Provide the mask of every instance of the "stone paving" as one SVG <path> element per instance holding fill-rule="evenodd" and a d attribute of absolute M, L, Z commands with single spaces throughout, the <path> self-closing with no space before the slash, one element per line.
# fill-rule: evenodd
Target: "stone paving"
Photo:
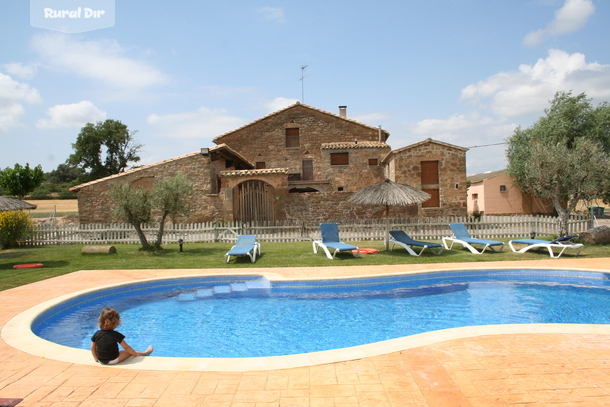
<path fill-rule="evenodd" d="M 19 407 L 172 406 L 296 407 L 447 406 L 610 406 L 610 335 L 584 329 L 583 332 L 492 334 L 440 341 L 379 356 L 365 357 L 355 360 L 287 369 L 232 372 L 196 371 L 168 371 L 129 369 L 120 366 L 99 366 L 87 361 L 63 362 L 22 352 L 0 340 L 0 398 L 22 398 Z M 15 315 L 42 302 L 64 294 L 105 285 L 150 278 L 202 274 L 226 274 L 228 270 L 107 270 L 103 271 L 82 271 L 0 292 L 0 325 L 4 326 Z M 610 271 L 610 259 L 571 258 L 552 260 L 541 256 L 541 260 L 531 261 L 429 265 L 409 265 L 409 271 L 489 267 L 550 268 L 573 268 Z M 405 266 L 381 266 L 377 267 L 336 267 L 276 269 L 248 269 L 251 273 L 264 272 L 280 273 L 284 278 L 305 278 L 373 275 L 405 272 Z"/>

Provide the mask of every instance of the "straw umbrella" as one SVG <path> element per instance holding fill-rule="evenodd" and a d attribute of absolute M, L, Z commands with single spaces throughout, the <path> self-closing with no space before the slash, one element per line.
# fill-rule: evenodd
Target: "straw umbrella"
<path fill-rule="evenodd" d="M 388 179 L 381 182 L 365 187 L 354 193 L 348 200 L 348 202 L 365 205 L 385 205 L 386 228 L 385 235 L 385 242 L 386 250 L 389 250 L 389 210 L 390 206 L 405 206 L 422 203 L 428 200 L 431 196 L 427 193 L 409 185 L 396 183 Z"/>
<path fill-rule="evenodd" d="M 18 199 L 5 197 L 0 197 L 0 212 L 5 211 L 28 210 L 37 208 L 37 206 Z"/>

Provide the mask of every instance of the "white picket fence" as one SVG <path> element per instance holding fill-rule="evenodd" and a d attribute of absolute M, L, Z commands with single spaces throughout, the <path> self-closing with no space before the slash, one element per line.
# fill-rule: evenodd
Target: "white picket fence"
<path fill-rule="evenodd" d="M 557 217 L 521 215 L 518 216 L 484 216 L 479 220 L 469 217 L 408 218 L 388 219 L 390 230 L 404 230 L 413 238 L 425 240 L 439 240 L 444 236 L 452 235 L 448 225 L 452 223 L 464 223 L 473 236 L 480 238 L 508 238 L 529 236 L 533 231 L 539 236 L 557 235 Z M 162 244 L 175 243 L 181 238 L 185 243 L 202 242 L 234 242 L 239 234 L 255 234 L 260 241 L 277 242 L 309 241 L 320 238 L 319 224 L 306 224 L 298 222 L 282 221 L 283 222 L 245 223 L 216 223 L 166 224 Z M 64 225 L 60 226 L 41 224 L 37 228 L 33 236 L 22 244 L 27 245 L 94 244 L 104 244 L 117 243 L 138 244 L 139 240 L 133 226 L 129 224 Z M 339 221 L 340 235 L 342 240 L 384 240 L 386 219 L 364 221 L 360 220 Z M 588 214 L 572 216 L 568 224 L 568 233 L 580 233 L 593 227 L 593 219 Z M 142 228 L 150 242 L 156 239 L 157 225 L 147 225 Z"/>

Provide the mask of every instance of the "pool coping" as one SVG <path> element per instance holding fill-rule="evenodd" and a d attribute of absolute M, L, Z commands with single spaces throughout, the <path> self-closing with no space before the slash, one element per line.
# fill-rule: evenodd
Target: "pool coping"
<path fill-rule="evenodd" d="M 310 366 L 354 360 L 386 354 L 445 341 L 486 335 L 503 334 L 559 333 L 610 334 L 610 325 L 578 324 L 511 324 L 507 325 L 489 325 L 454 328 L 424 333 L 360 346 L 294 355 L 247 358 L 176 358 L 151 356 L 131 358 L 117 366 L 106 366 L 110 368 L 116 368 L 142 370 L 218 371 L 229 372 L 239 372 L 261 370 L 271 370 Z M 21 351 L 47 359 L 92 366 L 100 366 L 92 360 L 90 351 L 63 346 L 45 340 L 33 334 L 30 328 L 35 318 L 41 313 L 59 303 L 73 297 L 101 289 L 132 284 L 137 281 L 125 281 L 120 283 L 96 287 L 62 295 L 29 308 L 10 319 L 2 328 L 1 337 L 9 345 Z M 574 267 L 527 266 L 523 265 L 496 267 L 491 263 L 457 267 L 436 265 L 434 269 L 359 275 L 336 276 L 324 278 L 328 280 L 352 278 L 376 278 L 412 274 L 472 270 L 508 270 L 513 269 L 564 270 L 607 273 L 609 270 Z M 319 280 L 320 276 L 296 278 L 285 277 L 281 274 L 268 270 L 241 270 L 230 271 L 206 270 L 193 271 L 189 274 L 150 278 L 138 278 L 137 282 L 155 281 L 170 278 L 192 277 L 196 275 L 206 276 L 225 275 L 261 275 L 272 281 L 296 281 Z"/>

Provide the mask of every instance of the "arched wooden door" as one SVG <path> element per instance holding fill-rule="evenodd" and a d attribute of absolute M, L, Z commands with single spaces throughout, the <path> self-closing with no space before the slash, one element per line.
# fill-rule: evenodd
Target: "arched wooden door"
<path fill-rule="evenodd" d="M 234 192 L 234 199 L 235 221 L 250 222 L 271 221 L 275 220 L 274 213 L 274 203 L 275 191 L 274 187 L 263 181 L 255 180 L 250 180 L 237 185 Z"/>

